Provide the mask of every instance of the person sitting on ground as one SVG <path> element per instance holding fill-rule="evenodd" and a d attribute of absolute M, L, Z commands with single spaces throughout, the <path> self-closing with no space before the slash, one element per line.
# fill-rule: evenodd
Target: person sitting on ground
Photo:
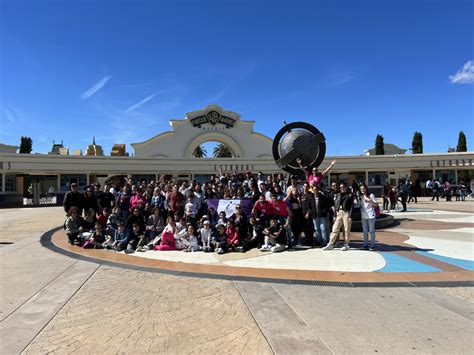
<path fill-rule="evenodd" d="M 166 251 L 177 250 L 176 246 L 175 235 L 177 229 L 175 220 L 173 216 L 169 216 L 167 219 L 167 224 L 162 233 L 159 241 L 157 241 L 158 237 L 155 238 L 154 242 L 151 246 L 149 245 L 150 249 L 152 247 L 158 251 Z M 157 242 L 161 243 L 156 246 Z"/>
<path fill-rule="evenodd" d="M 254 216 L 250 216 L 249 221 L 248 232 L 246 237 L 242 239 L 242 251 L 246 252 L 254 248 L 260 248 L 264 243 L 263 228 L 261 224 L 257 222 L 257 220 Z"/>
<path fill-rule="evenodd" d="M 83 248 L 88 249 L 103 249 L 103 243 L 105 243 L 106 239 L 105 229 L 103 228 L 101 223 L 98 220 L 95 224 L 95 230 L 91 235 L 88 240 L 84 241 Z"/>
<path fill-rule="evenodd" d="M 128 244 L 129 236 L 129 232 L 125 225 L 125 223 L 121 222 L 119 222 L 118 226 L 118 230 L 115 232 L 112 247 L 115 251 L 120 252 L 126 249 Z"/>
<path fill-rule="evenodd" d="M 194 252 L 199 250 L 198 240 L 194 226 L 190 223 L 187 228 L 187 234 L 180 240 L 184 243 L 185 247 L 186 248 L 182 248 L 183 252 Z"/>
<path fill-rule="evenodd" d="M 271 197 L 271 204 L 275 212 L 275 216 L 280 224 L 285 228 L 287 237 L 290 236 L 291 237 L 291 223 L 293 214 L 287 203 L 282 200 L 279 200 L 277 195 L 274 192 Z M 291 242 L 291 239 L 289 241 L 287 242 Z"/>
<path fill-rule="evenodd" d="M 265 238 L 265 244 L 261 247 L 261 251 L 265 251 L 278 252 L 285 250 L 287 240 L 286 236 L 286 232 L 282 225 L 278 223 L 277 217 L 273 217 L 270 223 L 270 227 L 265 228 L 263 231 Z"/>
<path fill-rule="evenodd" d="M 156 205 L 153 209 L 153 214 L 149 216 L 146 223 L 146 227 L 145 232 L 139 242 L 136 251 L 140 252 L 145 251 L 150 249 L 148 244 L 154 241 L 156 237 L 160 235 L 165 227 L 163 218 L 160 214 L 161 209 Z"/>
<path fill-rule="evenodd" d="M 238 230 L 239 240 L 242 240 L 246 238 L 248 233 L 248 220 L 243 208 L 239 203 L 235 208 L 234 214 L 229 218 L 234 221 L 235 225 L 235 226 Z"/>
<path fill-rule="evenodd" d="M 239 239 L 239 232 L 235 225 L 235 223 L 233 219 L 229 219 L 227 224 L 226 231 L 227 238 L 228 252 L 235 251 L 240 246 Z"/>
<path fill-rule="evenodd" d="M 216 227 L 216 231 L 213 237 L 212 238 L 211 242 L 214 249 L 218 254 L 223 254 L 227 252 L 227 237 L 225 231 L 225 225 L 223 224 L 218 224 Z"/>
<path fill-rule="evenodd" d="M 111 208 L 108 207 L 104 207 L 101 214 L 98 215 L 97 220 L 102 226 L 104 230 L 106 228 L 108 219 L 111 213 Z"/>
<path fill-rule="evenodd" d="M 139 223 L 134 223 L 130 232 L 129 230 L 129 236 L 128 243 L 126 248 L 125 253 L 129 254 L 134 253 L 140 240 L 144 237 L 143 236 Z"/>
<path fill-rule="evenodd" d="M 200 228 L 199 233 L 202 245 L 202 248 L 204 252 L 212 252 L 212 246 L 211 241 L 212 235 L 212 231 L 209 220 L 204 220 L 203 222 L 203 226 L 204 227 Z"/>
<path fill-rule="evenodd" d="M 82 223 L 82 219 L 79 214 L 79 209 L 73 205 L 68 212 L 68 217 L 65 222 L 66 235 L 67 235 L 69 243 L 72 245 L 82 245 L 82 240 L 80 235 L 83 231 Z"/>
<path fill-rule="evenodd" d="M 107 229 L 107 234 L 113 236 L 115 232 L 118 228 L 118 224 L 120 221 L 124 222 L 122 218 L 122 212 L 120 207 L 119 206 L 115 206 L 108 218 L 106 227 Z"/>
<path fill-rule="evenodd" d="M 140 226 L 140 230 L 142 233 L 145 229 L 145 218 L 138 207 L 135 207 L 132 211 L 132 213 L 128 218 L 126 222 L 127 229 L 132 229 L 133 225 L 133 224 L 137 224 Z"/>
<path fill-rule="evenodd" d="M 82 221 L 83 232 L 89 232 L 93 231 L 95 225 L 96 219 L 96 213 L 95 209 L 90 209 L 87 211 L 85 211 L 85 215 Z"/>

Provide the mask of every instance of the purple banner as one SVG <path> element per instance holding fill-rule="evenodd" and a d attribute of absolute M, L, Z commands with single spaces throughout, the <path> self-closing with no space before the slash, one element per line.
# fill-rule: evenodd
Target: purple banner
<path fill-rule="evenodd" d="M 244 213 L 249 217 L 251 213 L 251 205 L 252 199 L 233 199 L 229 200 L 223 199 L 207 199 L 208 208 L 212 207 L 216 209 L 219 213 L 223 210 L 226 214 L 227 219 L 234 214 L 236 205 L 240 205 Z"/>

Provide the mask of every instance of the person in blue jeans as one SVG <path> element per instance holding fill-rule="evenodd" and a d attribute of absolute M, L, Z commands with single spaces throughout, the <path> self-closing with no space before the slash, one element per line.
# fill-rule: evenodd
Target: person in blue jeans
<path fill-rule="evenodd" d="M 324 246 L 328 243 L 329 221 L 329 214 L 331 207 L 331 201 L 330 197 L 322 192 L 319 185 L 313 183 L 312 189 L 314 198 L 309 199 L 309 207 L 308 212 L 313 221 L 314 227 L 316 231 L 316 240 L 319 245 Z"/>
<path fill-rule="evenodd" d="M 362 222 L 364 239 L 363 249 L 375 250 L 375 229 L 376 215 L 375 206 L 378 205 L 376 200 L 374 194 L 369 194 L 368 189 L 366 185 L 360 185 L 360 196 L 359 200 L 361 213 Z M 369 232 L 371 238 L 370 247 L 368 243 L 368 236 Z"/>

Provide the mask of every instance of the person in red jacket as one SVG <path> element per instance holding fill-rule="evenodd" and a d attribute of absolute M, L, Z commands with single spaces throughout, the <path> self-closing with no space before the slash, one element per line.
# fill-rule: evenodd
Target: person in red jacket
<path fill-rule="evenodd" d="M 262 224 L 262 225 L 267 226 L 271 218 L 274 216 L 275 212 L 273 206 L 266 200 L 264 195 L 262 194 L 261 194 L 258 201 L 254 204 L 252 211 L 252 215 L 256 217 Z"/>

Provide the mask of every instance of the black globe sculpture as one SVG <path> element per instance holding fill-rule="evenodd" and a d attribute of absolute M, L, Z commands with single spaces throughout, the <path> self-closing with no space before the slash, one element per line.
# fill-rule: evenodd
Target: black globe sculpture
<path fill-rule="evenodd" d="M 309 168 L 318 167 L 322 162 L 325 156 L 326 150 L 325 138 L 322 132 L 312 125 L 305 122 L 294 122 L 284 126 L 275 136 L 272 147 L 273 155 L 277 165 L 283 170 L 292 174 L 299 174 L 301 169 L 297 161 L 298 158 L 302 160 L 301 164 Z"/>

